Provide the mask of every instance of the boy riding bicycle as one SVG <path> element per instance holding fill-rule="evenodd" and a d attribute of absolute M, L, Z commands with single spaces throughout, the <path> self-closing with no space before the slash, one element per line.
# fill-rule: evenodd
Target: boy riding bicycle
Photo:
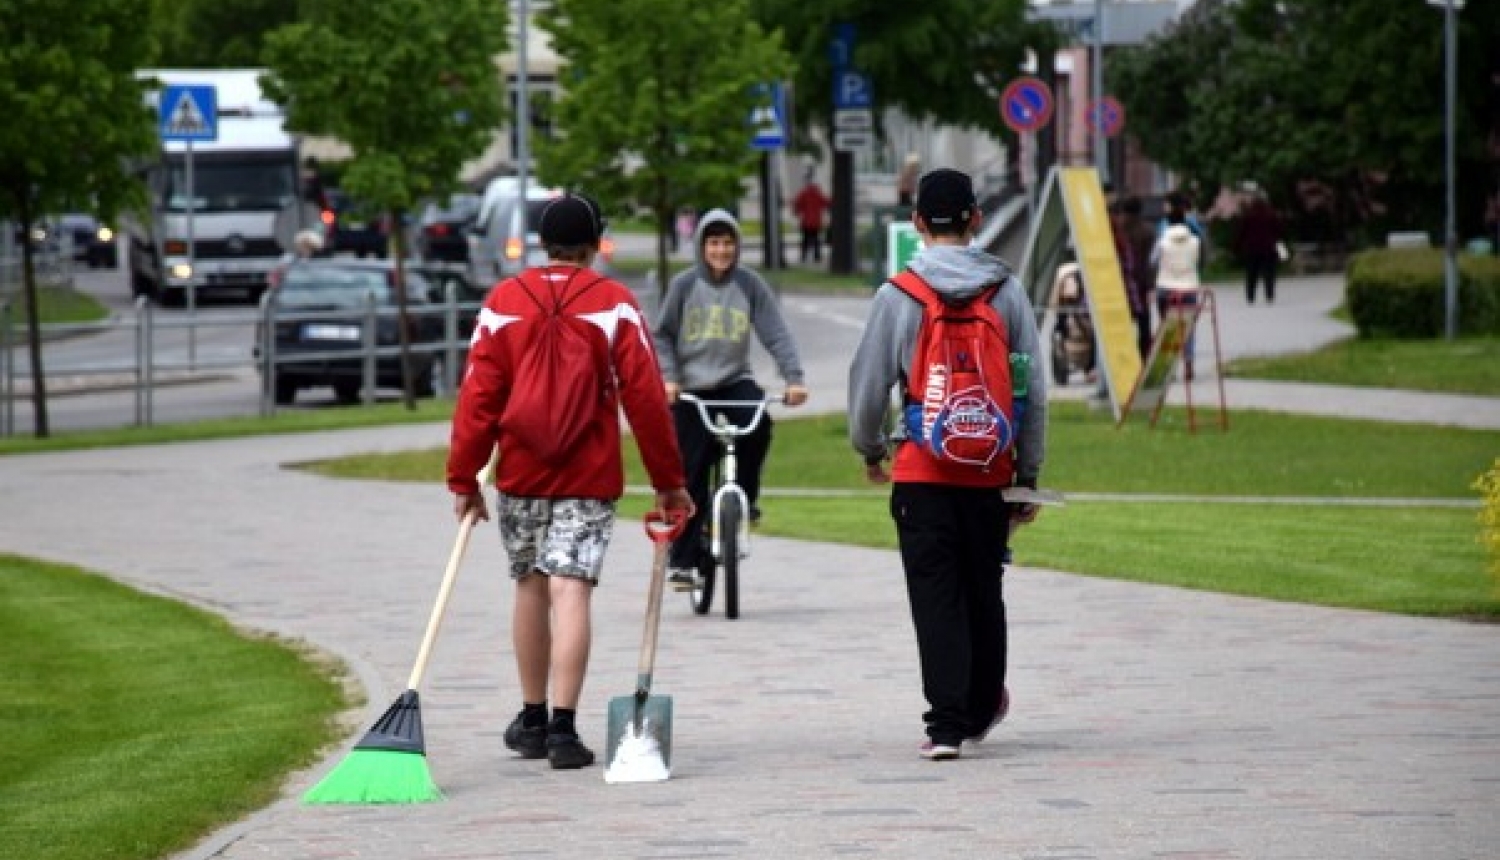
<path fill-rule="evenodd" d="M 789 406 L 800 406 L 808 396 L 797 348 L 781 314 L 778 299 L 758 273 L 739 263 L 740 233 L 738 222 L 726 210 L 714 209 L 702 217 L 695 235 L 695 265 L 674 277 L 663 296 L 654 335 L 668 400 L 672 402 L 677 435 L 688 483 L 698 511 L 672 546 L 669 557 L 669 582 L 679 591 L 693 588 L 701 549 L 701 532 L 708 505 L 708 475 L 719 447 L 694 406 L 677 401 L 684 390 L 705 400 L 746 402 L 746 407 L 715 408 L 734 424 L 747 425 L 766 393 L 754 380 L 750 357 L 752 331 L 772 357 L 786 383 L 784 402 Z M 770 416 L 765 414 L 754 432 L 739 441 L 740 482 L 751 504 L 751 521 L 757 520 L 761 470 L 773 436 Z"/>

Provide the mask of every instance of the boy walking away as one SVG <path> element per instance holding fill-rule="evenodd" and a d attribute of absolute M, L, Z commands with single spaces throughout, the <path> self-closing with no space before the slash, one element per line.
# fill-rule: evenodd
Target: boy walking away
<path fill-rule="evenodd" d="M 524 708 L 504 732 L 505 745 L 527 759 L 547 758 L 557 770 L 591 765 L 595 757 L 577 735 L 575 716 L 587 668 L 591 637 L 590 600 L 599 578 L 624 482 L 618 414 L 622 406 L 656 494 L 656 508 L 692 513 L 657 363 L 641 310 L 627 288 L 590 270 L 605 224 L 595 201 L 571 193 L 550 202 L 539 218 L 539 232 L 550 261 L 494 286 L 481 309 L 453 419 L 446 478 L 460 520 L 471 511 L 486 521 L 490 515 L 476 477 L 498 443 L 496 514 L 516 589 L 512 633 Z"/>
<path fill-rule="evenodd" d="M 690 492 L 698 512 L 670 548 L 669 581 L 677 591 L 694 588 L 701 547 L 702 520 L 708 510 L 708 475 L 719 445 L 703 422 L 696 406 L 676 400 L 684 390 L 706 400 L 750 402 L 750 407 L 713 409 L 711 415 L 722 412 L 730 423 L 745 426 L 766 393 L 754 378 L 750 355 L 752 333 L 769 352 L 786 384 L 783 398 L 786 406 L 800 406 L 808 397 L 797 347 L 783 319 L 777 297 L 757 272 L 740 264 L 740 228 L 733 216 L 721 208 L 704 214 L 695 237 L 696 263 L 673 279 L 661 301 L 661 310 L 654 333 L 667 399 L 673 402 L 675 425 Z M 749 499 L 751 523 L 759 519 L 758 499 L 762 467 L 772 439 L 771 417 L 765 414 L 754 432 L 738 440 L 739 482 Z"/>
<path fill-rule="evenodd" d="M 928 736 L 919 753 L 932 761 L 958 758 L 964 741 L 981 741 L 1008 713 L 1006 612 L 1001 588 L 1010 530 L 1037 517 L 1036 506 L 1004 502 L 1001 490 L 1013 485 L 1035 488 L 1044 457 L 1046 406 L 1045 374 L 1028 372 L 1041 367 L 1034 313 L 1024 288 L 1002 261 L 969 244 L 982 219 L 968 175 L 947 168 L 930 171 L 920 181 L 912 220 L 926 245 L 906 271 L 877 289 L 849 374 L 849 435 L 872 483 L 894 482 L 890 498 L 918 647 L 927 711 L 923 716 Z M 898 385 L 903 417 L 891 439 L 886 434 L 889 392 Z M 890 443 L 895 445 L 892 471 L 884 468 Z"/>
<path fill-rule="evenodd" d="M 792 205 L 793 212 L 797 216 L 801 233 L 800 261 L 804 263 L 810 261 L 817 262 L 821 260 L 821 241 L 826 211 L 832 203 L 817 182 L 814 173 L 809 168 L 804 185 L 794 199 Z"/>

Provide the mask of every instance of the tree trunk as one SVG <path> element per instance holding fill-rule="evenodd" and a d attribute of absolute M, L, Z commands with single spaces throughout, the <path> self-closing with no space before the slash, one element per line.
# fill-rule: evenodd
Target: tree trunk
<path fill-rule="evenodd" d="M 390 243 L 394 261 L 395 284 L 398 312 L 398 326 L 403 402 L 409 411 L 416 411 L 414 378 L 412 370 L 410 332 L 404 264 L 406 252 L 401 210 L 393 209 L 389 212 L 391 236 Z"/>
<path fill-rule="evenodd" d="M 663 172 L 657 174 L 655 194 L 652 208 L 656 216 L 657 225 L 656 262 L 655 273 L 658 311 L 665 298 L 670 276 L 668 261 L 669 231 L 675 229 L 671 196 L 670 178 Z"/>
<path fill-rule="evenodd" d="M 42 343 L 39 312 L 39 296 L 31 238 L 34 218 L 28 208 L 21 211 L 23 276 L 28 337 L 28 345 L 32 379 L 32 395 L 34 419 L 34 430 L 36 438 L 47 438 L 50 434 L 47 407 L 47 399 L 42 352 Z"/>

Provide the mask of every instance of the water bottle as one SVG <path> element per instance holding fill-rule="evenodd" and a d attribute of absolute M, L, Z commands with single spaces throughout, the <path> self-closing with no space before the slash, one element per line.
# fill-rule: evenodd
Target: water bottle
<path fill-rule="evenodd" d="M 1019 425 L 1023 419 L 1026 405 L 1029 395 L 1029 380 L 1031 371 L 1032 357 L 1029 353 L 1013 352 L 1009 355 L 1011 370 L 1011 380 L 1013 395 L 1013 411 L 1015 422 Z"/>

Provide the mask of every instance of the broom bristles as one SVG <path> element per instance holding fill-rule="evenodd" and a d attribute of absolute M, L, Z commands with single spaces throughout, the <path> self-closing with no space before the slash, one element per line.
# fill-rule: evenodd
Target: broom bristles
<path fill-rule="evenodd" d="M 423 754 L 395 750 L 354 748 L 339 765 L 303 796 L 303 802 L 309 804 L 413 804 L 439 801 L 443 797 L 431 776 Z"/>

